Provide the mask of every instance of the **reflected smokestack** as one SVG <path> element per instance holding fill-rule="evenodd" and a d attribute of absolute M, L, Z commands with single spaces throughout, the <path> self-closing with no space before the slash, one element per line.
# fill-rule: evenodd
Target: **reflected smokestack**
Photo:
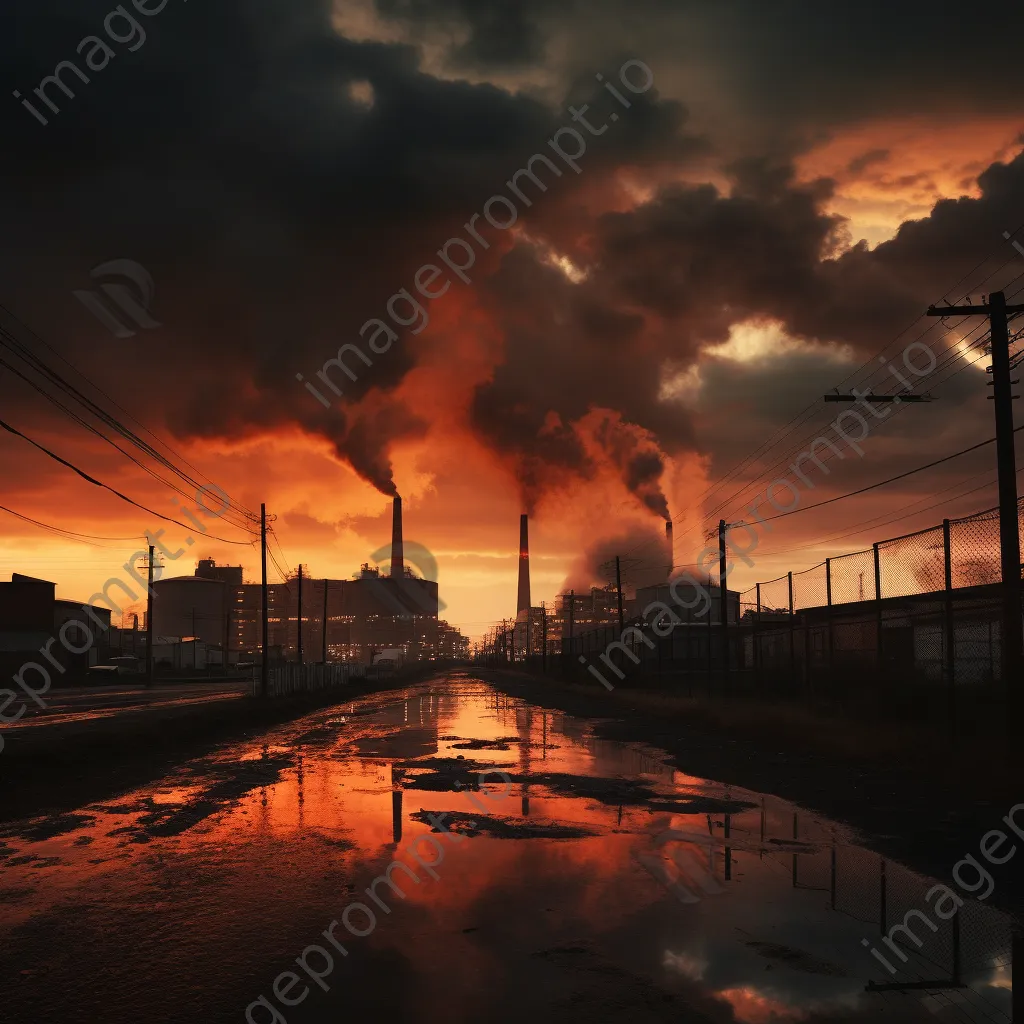
<path fill-rule="evenodd" d="M 674 568 L 674 546 L 673 523 L 670 518 L 665 524 L 666 534 L 666 538 L 669 555 L 668 580 L 671 581 Z"/>
<path fill-rule="evenodd" d="M 520 523 L 520 536 L 519 569 L 517 603 L 517 612 L 531 607 L 529 563 L 528 529 L 528 515 L 522 513 Z"/>
<path fill-rule="evenodd" d="M 397 495 L 393 501 L 393 527 L 391 561 L 391 577 L 404 577 L 404 557 L 402 515 L 402 499 Z"/>

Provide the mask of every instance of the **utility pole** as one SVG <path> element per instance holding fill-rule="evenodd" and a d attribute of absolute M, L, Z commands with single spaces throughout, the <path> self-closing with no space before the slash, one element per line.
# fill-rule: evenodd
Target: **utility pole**
<path fill-rule="evenodd" d="M 543 601 L 541 606 L 542 614 L 542 672 L 546 675 L 547 667 L 547 628 L 546 605 Z"/>
<path fill-rule="evenodd" d="M 324 582 L 323 628 L 322 647 L 322 662 L 326 665 L 328 661 L 328 623 L 329 619 L 328 612 L 328 581 L 325 577 Z"/>
<path fill-rule="evenodd" d="M 622 589 L 621 579 L 620 558 L 617 554 L 615 560 L 618 615 L 620 634 L 624 631 L 624 619 Z"/>
<path fill-rule="evenodd" d="M 730 664 L 728 636 L 727 563 L 726 546 L 727 524 L 723 518 L 719 523 L 719 565 L 721 609 L 723 644 L 723 665 L 724 669 L 723 686 L 727 686 L 728 675 Z"/>
<path fill-rule="evenodd" d="M 569 597 L 569 658 L 571 664 L 574 654 L 574 611 L 575 605 L 574 590 L 571 590 Z"/>
<path fill-rule="evenodd" d="M 154 593 L 153 587 L 154 581 L 154 546 L 149 544 L 148 553 L 148 575 L 146 629 L 146 680 L 147 686 L 152 685 L 153 681 L 153 615 Z"/>
<path fill-rule="evenodd" d="M 298 589 L 297 612 L 297 662 L 301 665 L 303 660 L 302 643 L 302 586 L 303 576 L 301 562 L 298 567 Z"/>
<path fill-rule="evenodd" d="M 1022 633 L 1020 587 L 1021 574 L 1014 435 L 1013 399 L 1009 347 L 1008 316 L 1024 312 L 1024 305 L 1007 305 L 1003 291 L 995 291 L 988 296 L 988 302 L 978 305 L 928 307 L 928 316 L 980 315 L 989 316 L 992 363 L 991 367 L 996 433 L 1003 608 L 1001 642 L 1001 666 L 1003 682 L 1007 695 L 1008 752 L 1019 758 L 1018 727 L 1024 715 L 1024 698 L 1022 672 Z"/>
<path fill-rule="evenodd" d="M 261 591 L 262 641 L 261 694 L 265 699 L 268 695 L 269 685 L 268 600 L 267 563 L 266 504 L 261 503 L 261 546 L 262 580 Z"/>

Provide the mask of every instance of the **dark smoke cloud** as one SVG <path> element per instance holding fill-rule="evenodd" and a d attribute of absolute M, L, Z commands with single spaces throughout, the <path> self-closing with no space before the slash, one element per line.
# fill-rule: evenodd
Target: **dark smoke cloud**
<path fill-rule="evenodd" d="M 296 371 L 315 381 L 315 371 L 370 318 L 381 316 L 392 293 L 411 285 L 416 270 L 535 152 L 568 120 L 566 113 L 527 96 L 423 75 L 409 46 L 351 42 L 333 31 L 328 0 L 268 6 L 229 0 L 210 9 L 171 3 L 158 17 L 144 19 L 147 41 L 134 54 L 126 50 L 79 87 L 44 128 L 13 100 L 1 111 L 9 147 L 20 158 L 6 163 L 3 211 L 7 241 L 0 265 L 15 312 L 77 362 L 88 352 L 89 372 L 122 396 L 156 374 L 161 383 L 146 394 L 147 413 L 184 437 L 235 437 L 294 423 L 330 439 L 344 459 L 386 493 L 392 493 L 389 443 L 421 432 L 423 425 L 392 398 L 387 417 L 360 406 L 372 390 L 391 392 L 417 361 L 417 339 L 408 332 L 346 388 L 341 408 L 327 412 L 295 380 Z M 60 0 L 44 9 L 29 4 L 0 13 L 0 52 L 9 82 L 26 94 L 88 35 L 101 30 L 109 5 Z M 156 279 L 153 313 L 164 326 L 129 345 L 116 345 L 71 297 L 72 289 L 90 286 L 90 267 L 120 256 L 140 261 Z M 632 127 L 593 160 L 593 174 L 611 172 L 628 144 L 640 154 L 679 154 L 680 109 L 645 100 Z M 371 107 L 353 97 L 348 87 L 367 80 L 373 91 Z"/>
<path fill-rule="evenodd" d="M 338 407 L 326 411 L 294 379 L 313 375 L 415 272 L 566 120 L 564 100 L 609 111 L 593 73 L 639 54 L 653 67 L 658 84 L 588 148 L 582 175 L 560 179 L 522 218 L 526 230 L 475 292 L 505 343 L 501 364 L 474 396 L 470 419 L 479 435 L 517 474 L 529 509 L 552 487 L 593 477 L 606 458 L 645 506 L 662 516 L 661 459 L 697 447 L 693 416 L 660 396 L 662 365 L 685 367 L 741 320 L 778 319 L 792 334 L 870 351 L 890 339 L 1024 218 L 1024 166 L 1020 158 L 982 174 L 982 198 L 946 202 L 873 251 L 850 242 L 843 220 L 825 213 L 833 182 L 797 183 L 790 158 L 839 128 L 874 116 L 1023 110 L 1015 65 L 986 57 L 990 25 L 982 12 L 942 3 L 830 5 L 632 1 L 378 0 L 379 12 L 415 39 L 425 26 L 453 30 L 452 63 L 481 72 L 552 70 L 557 98 L 425 73 L 416 46 L 346 39 L 334 31 L 329 0 L 268 4 L 231 0 L 202 7 L 172 0 L 158 16 L 143 20 L 148 40 L 135 53 L 124 48 L 43 128 L 10 97 L 0 113 L 9 154 L 0 206 L 6 233 L 0 268 L 13 309 L 119 398 L 181 437 L 236 438 L 293 424 L 330 440 L 341 457 L 386 494 L 395 493 L 389 449 L 426 427 L 394 393 L 418 359 L 421 341 L 407 334 L 352 383 Z M 111 6 L 98 0 L 8 5 L 0 14 L 0 51 L 9 87 L 26 93 L 101 26 Z M 115 343 L 71 296 L 95 264 L 116 257 L 136 258 L 154 275 L 159 330 Z M 626 168 L 642 181 L 673 180 L 633 210 L 593 216 Z M 695 108 L 712 93 L 737 114 L 711 126 L 707 111 L 692 116 L 663 82 L 692 83 Z M 588 446 L 586 422 L 595 410 L 611 410 L 618 425 L 597 452 Z M 1007 39 L 1024 26 L 1024 9 L 1000 11 L 1000 30 Z M 577 284 L 552 266 L 550 249 L 587 271 Z M 730 176 L 728 188 L 696 183 L 699 166 Z M 7 379 L 0 383 L 8 408 L 27 401 Z M 952 37 L 959 47 L 955 60 L 934 60 Z M 351 87 L 367 81 L 373 90 L 369 107 Z"/>
<path fill-rule="evenodd" d="M 668 503 L 660 482 L 665 466 L 664 458 L 653 436 L 634 425 L 623 422 L 617 414 L 605 413 L 597 424 L 595 432 L 596 439 L 620 471 L 627 489 L 639 499 L 642 504 L 662 519 L 669 519 Z"/>
<path fill-rule="evenodd" d="M 542 451 L 539 427 L 555 418 L 565 428 L 577 424 L 593 406 L 619 410 L 622 428 L 652 436 L 667 455 L 694 449 L 691 416 L 676 404 L 660 401 L 660 367 L 668 362 L 680 369 L 695 363 L 703 346 L 728 339 L 731 326 L 748 321 L 778 321 L 794 337 L 851 345 L 864 359 L 892 340 L 941 296 L 941 290 L 996 253 L 995 266 L 1014 257 L 1011 249 L 999 253 L 1003 230 L 1024 221 L 1024 154 L 1007 164 L 995 164 L 980 176 L 981 198 L 941 201 L 928 218 L 903 225 L 894 239 L 871 250 L 861 243 L 850 248 L 843 219 L 822 210 L 834 190 L 831 181 L 797 184 L 792 167 L 748 160 L 732 167 L 733 187 L 724 193 L 709 185 L 673 185 L 662 188 L 650 201 L 630 211 L 601 217 L 584 251 L 568 253 L 591 269 L 587 280 L 577 285 L 543 264 L 541 255 L 523 248 L 507 257 L 492 287 L 498 318 L 515 324 L 507 333 L 506 361 L 479 391 L 473 413 L 480 430 L 501 450 L 545 456 L 548 464 L 584 476 L 591 469 L 582 446 L 563 445 L 556 453 Z M 526 310 L 518 300 L 527 290 L 535 299 Z M 610 446 L 613 462 L 622 467 L 621 452 Z M 657 466 L 647 461 L 649 478 Z"/>
<path fill-rule="evenodd" d="M 633 593 L 637 588 L 662 584 L 668 579 L 672 558 L 663 526 L 637 524 L 610 537 L 599 540 L 587 547 L 570 570 L 563 584 L 562 590 L 574 589 L 579 593 L 587 593 L 591 587 L 603 587 L 614 583 L 614 559 L 619 555 L 624 593 Z"/>

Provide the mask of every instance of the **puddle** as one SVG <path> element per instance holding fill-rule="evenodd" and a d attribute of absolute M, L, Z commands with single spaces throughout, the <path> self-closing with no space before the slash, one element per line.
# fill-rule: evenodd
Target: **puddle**
<path fill-rule="evenodd" d="M 503 696 L 470 675 L 458 675 L 340 705 L 189 763 L 147 787 L 61 815 L 9 823 L 0 832 L 0 958 L 5 1021 L 243 1021 L 251 1003 L 253 1024 L 275 1021 L 324 1023 L 364 1011 L 392 1021 L 704 1021 L 764 1024 L 889 1020 L 1008 1021 L 1010 1009 L 1010 918 L 960 892 L 963 904 L 951 918 L 937 917 L 925 895 L 938 883 L 881 858 L 852 832 L 774 797 L 683 775 L 652 749 L 594 738 L 586 723 Z M 376 911 L 371 935 L 341 930 L 346 950 L 322 985 L 303 975 L 307 995 L 294 1007 L 274 998 L 274 980 L 353 905 Z M 391 865 L 435 845 L 444 857 L 381 908 L 367 889 Z M 883 942 L 892 927 L 907 922 L 912 930 L 893 950 Z"/>

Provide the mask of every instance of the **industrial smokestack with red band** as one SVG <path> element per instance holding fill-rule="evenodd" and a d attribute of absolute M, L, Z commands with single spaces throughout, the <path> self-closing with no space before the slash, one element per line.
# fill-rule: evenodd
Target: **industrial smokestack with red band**
<path fill-rule="evenodd" d="M 395 496 L 393 503 L 393 523 L 391 565 L 391 576 L 400 578 L 404 576 L 404 560 L 402 514 L 402 502 L 400 496 Z"/>
<path fill-rule="evenodd" d="M 673 523 L 671 519 L 668 519 L 665 526 L 666 532 L 666 538 L 668 549 L 669 557 L 668 576 L 668 580 L 671 581 L 674 568 L 674 550 Z"/>
<path fill-rule="evenodd" d="M 528 529 L 528 514 L 522 514 L 520 524 L 519 574 L 518 581 L 517 612 L 531 607 L 529 560 Z"/>

